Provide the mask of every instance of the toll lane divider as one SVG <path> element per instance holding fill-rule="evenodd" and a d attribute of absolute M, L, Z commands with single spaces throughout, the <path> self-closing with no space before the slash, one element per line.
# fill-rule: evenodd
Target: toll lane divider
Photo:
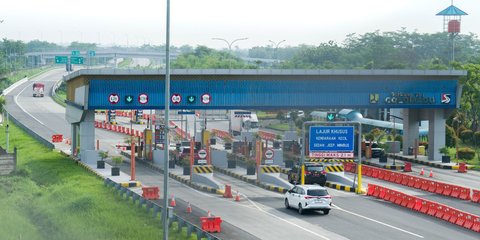
<path fill-rule="evenodd" d="M 193 188 L 204 192 L 216 194 L 221 195 L 223 196 L 224 192 L 224 190 L 205 186 L 201 185 L 191 182 L 191 181 L 171 172 L 169 172 L 169 177 L 174 179 L 180 182 Z M 163 174 L 164 173 L 163 169 L 156 165 L 152 164 L 152 163 L 140 158 L 136 158 L 136 160 L 135 161 L 140 163 L 150 168 Z M 121 154 L 129 159 L 130 159 L 130 154 L 127 152 L 122 151 Z"/>
<path fill-rule="evenodd" d="M 388 169 L 393 170 L 403 170 L 404 168 L 404 166 L 394 165 L 383 165 L 367 161 L 362 161 L 362 164 L 373 166 L 380 168 Z"/>
<path fill-rule="evenodd" d="M 436 181 L 424 178 L 414 176 L 407 174 L 387 170 L 369 166 L 362 166 L 362 175 L 369 177 L 375 178 L 406 186 L 441 195 L 448 196 L 459 199 L 464 200 L 470 200 L 473 202 L 480 203 L 480 194 L 478 190 L 473 190 L 473 194 L 471 197 L 471 189 L 464 187 L 459 186 Z M 356 163 L 344 163 L 345 171 L 355 173 L 357 167 Z"/>
<path fill-rule="evenodd" d="M 145 209 L 147 213 L 153 213 L 153 218 L 156 220 L 159 214 L 161 221 L 163 221 L 161 212 L 162 213 L 163 207 L 154 202 L 146 199 L 141 195 L 135 192 L 128 188 L 123 187 L 122 185 L 114 182 L 108 178 L 104 180 L 104 184 L 106 187 L 113 188 L 114 194 L 118 195 L 123 198 L 128 202 L 133 202 L 133 205 L 141 209 Z M 182 231 L 183 228 L 186 228 L 187 232 L 187 237 L 191 237 L 194 232 L 197 236 L 197 239 L 205 238 L 210 239 L 220 240 L 221 239 L 203 230 L 199 227 L 192 223 L 180 217 L 176 214 L 173 215 L 169 222 L 169 227 L 171 227 L 172 223 L 176 222 L 178 226 L 178 232 Z"/>
<path fill-rule="evenodd" d="M 381 186 L 369 183 L 368 186 L 367 195 L 370 196 L 388 201 L 400 206 L 411 209 L 436 218 L 441 219 L 476 232 L 480 232 L 480 216 L 461 211 L 457 209 L 435 202 L 407 194 Z"/>

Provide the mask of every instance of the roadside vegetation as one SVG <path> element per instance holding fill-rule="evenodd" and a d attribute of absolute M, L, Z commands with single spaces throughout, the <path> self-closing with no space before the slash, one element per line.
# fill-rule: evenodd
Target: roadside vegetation
<path fill-rule="evenodd" d="M 133 61 L 132 58 L 123 58 L 123 62 L 122 60 L 119 64 L 118 62 L 118 68 L 130 68 L 130 64 L 131 65 Z"/>
<path fill-rule="evenodd" d="M 161 223 L 159 217 L 153 220 L 152 216 L 114 195 L 112 190 L 103 186 L 103 182 L 64 155 L 46 148 L 10 122 L 10 152 L 17 146 L 18 156 L 17 170 L 9 176 L 0 176 L 0 219 L 4 219 L 0 225 L 0 239 L 62 239 L 160 239 L 162 235 Z M 170 239 L 187 239 L 185 230 L 179 233 L 172 228 Z M 3 124 L 0 128 L 0 138 L 1 146 L 5 149 L 5 128 Z M 193 234 L 191 239 L 196 239 Z"/>

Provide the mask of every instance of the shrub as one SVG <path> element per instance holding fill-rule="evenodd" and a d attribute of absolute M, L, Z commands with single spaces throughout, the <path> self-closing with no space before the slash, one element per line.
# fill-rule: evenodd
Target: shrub
<path fill-rule="evenodd" d="M 463 147 L 458 150 L 458 155 L 459 159 L 463 159 L 470 160 L 474 158 L 475 156 L 475 151 L 472 149 L 467 147 Z"/>
<path fill-rule="evenodd" d="M 453 128 L 447 125 L 446 128 L 446 146 L 451 147 L 455 147 L 457 140 L 457 138 L 455 136 L 455 132 Z"/>
<path fill-rule="evenodd" d="M 479 144 L 480 146 L 480 131 L 474 133 L 474 137 L 475 143 L 478 145 L 474 147 L 477 147 Z"/>
<path fill-rule="evenodd" d="M 472 131 L 468 129 L 461 131 L 460 134 L 460 139 L 461 139 L 463 143 L 468 143 L 472 141 L 473 141 L 473 137 L 474 135 L 473 131 Z"/>

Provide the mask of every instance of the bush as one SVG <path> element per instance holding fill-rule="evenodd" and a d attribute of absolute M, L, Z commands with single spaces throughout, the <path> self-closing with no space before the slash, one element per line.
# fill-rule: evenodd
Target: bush
<path fill-rule="evenodd" d="M 451 147 L 455 147 L 456 145 L 457 140 L 455 136 L 455 132 L 453 128 L 447 125 L 446 128 L 446 146 Z"/>
<path fill-rule="evenodd" d="M 475 151 L 472 149 L 467 147 L 463 147 L 458 150 L 458 155 L 459 159 L 461 159 L 472 160 L 475 156 Z"/>
<path fill-rule="evenodd" d="M 473 131 L 472 131 L 468 129 L 461 131 L 460 134 L 460 139 L 461 139 L 463 143 L 469 143 L 473 141 L 473 137 L 474 135 Z"/>
<path fill-rule="evenodd" d="M 474 139 L 477 146 L 475 146 L 476 148 L 479 144 L 480 146 L 480 131 L 476 132 L 474 134 Z"/>

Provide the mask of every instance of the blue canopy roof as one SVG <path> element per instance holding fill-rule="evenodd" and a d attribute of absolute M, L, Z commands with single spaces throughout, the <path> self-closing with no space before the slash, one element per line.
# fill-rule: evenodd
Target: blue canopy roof
<path fill-rule="evenodd" d="M 442 11 L 436 14 L 436 15 L 445 16 L 455 16 L 464 15 L 468 15 L 468 14 L 456 7 L 452 5 Z"/>

